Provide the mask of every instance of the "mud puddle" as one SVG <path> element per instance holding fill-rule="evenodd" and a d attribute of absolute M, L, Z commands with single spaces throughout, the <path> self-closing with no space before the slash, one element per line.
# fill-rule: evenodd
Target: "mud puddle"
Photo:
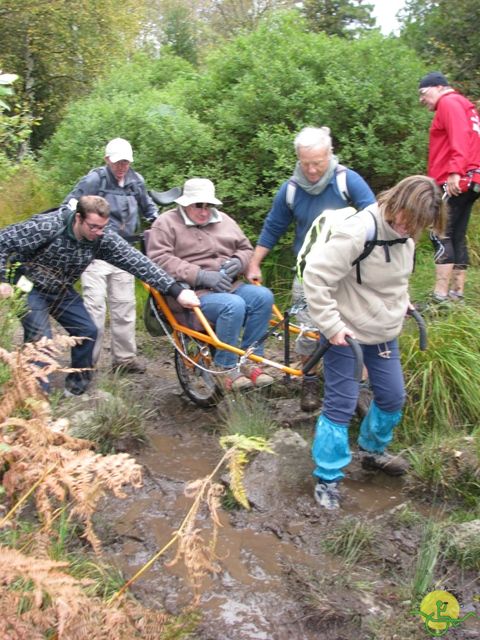
<path fill-rule="evenodd" d="M 313 484 L 311 492 L 291 497 L 273 513 L 234 511 L 221 513 L 221 526 L 217 546 L 219 573 L 203 581 L 200 602 L 203 620 L 198 638 L 204 640 L 315 640 L 325 637 L 305 623 L 303 611 L 286 575 L 288 566 L 304 566 L 315 575 L 336 574 L 341 564 L 325 554 L 320 545 L 325 524 L 333 526 L 336 517 L 319 513 L 312 496 Z M 126 577 L 130 577 L 170 540 L 191 506 L 191 501 L 183 494 L 186 482 L 209 475 L 222 455 L 217 436 L 211 433 L 218 418 L 215 410 L 204 411 L 195 408 L 169 383 L 163 392 L 158 420 L 152 425 L 148 447 L 136 456 L 145 469 L 145 486 L 141 492 L 132 493 L 128 499 L 107 504 L 103 517 L 108 524 L 106 552 L 110 561 L 120 567 Z M 149 606 L 160 606 L 173 613 L 180 613 L 192 600 L 192 592 L 183 565 L 166 566 L 174 554 L 170 552 L 160 558 L 131 588 Z M 368 513 L 372 518 L 402 503 L 401 482 L 390 478 L 365 476 L 353 465 L 352 475 L 345 483 L 345 502 L 342 516 Z M 212 530 L 206 513 L 198 524 L 207 541 Z"/>

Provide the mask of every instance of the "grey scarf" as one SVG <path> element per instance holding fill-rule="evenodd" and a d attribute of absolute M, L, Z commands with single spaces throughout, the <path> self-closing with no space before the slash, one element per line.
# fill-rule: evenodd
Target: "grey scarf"
<path fill-rule="evenodd" d="M 334 155 L 332 155 L 328 167 L 326 171 L 317 182 L 313 183 L 307 180 L 301 168 L 300 162 L 297 161 L 293 175 L 293 178 L 300 187 L 310 195 L 317 195 L 323 192 L 329 183 L 333 175 L 338 164 L 338 158 Z"/>

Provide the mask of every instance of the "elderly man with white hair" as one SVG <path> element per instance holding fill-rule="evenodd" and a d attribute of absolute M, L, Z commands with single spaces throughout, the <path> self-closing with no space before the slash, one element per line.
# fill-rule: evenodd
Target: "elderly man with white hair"
<path fill-rule="evenodd" d="M 293 222 L 295 226 L 295 235 L 293 245 L 293 251 L 296 256 L 301 248 L 306 235 L 314 220 L 326 209 L 341 209 L 350 205 L 360 210 L 375 202 L 374 194 L 365 181 L 358 173 L 339 164 L 337 157 L 333 153 L 332 141 L 329 127 L 306 127 L 299 132 L 294 141 L 297 162 L 292 177 L 282 184 L 274 199 L 272 207 L 266 218 L 256 246 L 246 276 L 252 282 L 262 280 L 261 263 Z M 312 375 L 303 377 L 301 396 L 301 408 L 305 411 L 312 411 L 320 407 L 317 376 Z M 306 337 L 301 337 L 296 344 L 296 349 L 303 362 L 307 361 L 313 352 L 316 343 Z M 306 327 L 316 327 L 305 309 L 297 314 L 297 321 Z M 298 301 L 304 298 L 303 287 L 296 278 L 293 284 L 293 300 Z"/>

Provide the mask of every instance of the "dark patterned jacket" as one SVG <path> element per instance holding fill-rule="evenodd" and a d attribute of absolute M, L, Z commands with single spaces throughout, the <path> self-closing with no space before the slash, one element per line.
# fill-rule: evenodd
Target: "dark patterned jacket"
<path fill-rule="evenodd" d="M 104 166 L 92 170 L 82 178 L 64 200 L 65 205 L 73 198 L 78 199 L 84 195 L 98 195 L 105 198 L 110 206 L 110 221 L 108 226 L 112 228 L 121 235 L 127 237 L 135 234 L 139 223 L 139 214 L 151 223 L 158 217 L 158 209 L 148 194 L 143 177 L 130 167 L 125 177 L 125 185 L 121 187 L 108 166 Z"/>
<path fill-rule="evenodd" d="M 80 241 L 76 239 L 72 227 L 75 214 L 67 207 L 62 207 L 58 210 L 50 213 L 38 214 L 25 221 L 8 226 L 0 231 L 0 281 L 6 282 L 10 280 L 7 271 L 8 264 L 21 263 L 21 272 L 41 291 L 47 293 L 59 293 L 72 286 L 91 262 L 95 259 L 100 259 L 128 272 L 162 292 L 177 297 L 183 289 L 175 280 L 143 254 L 132 247 L 114 231 L 107 227 L 103 236 L 92 242 L 86 240 Z"/>

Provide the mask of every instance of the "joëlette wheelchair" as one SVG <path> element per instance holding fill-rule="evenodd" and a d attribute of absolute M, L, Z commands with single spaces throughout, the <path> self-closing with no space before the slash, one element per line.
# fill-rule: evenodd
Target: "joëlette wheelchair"
<path fill-rule="evenodd" d="M 219 376 L 225 375 L 213 367 L 213 357 L 216 349 L 225 349 L 238 355 L 238 367 L 248 360 L 281 371 L 287 381 L 292 376 L 302 376 L 313 368 L 323 353 L 319 347 L 308 363 L 301 369 L 291 366 L 290 348 L 292 336 L 303 334 L 314 340 L 320 345 L 318 332 L 309 330 L 291 322 L 291 317 L 296 311 L 294 307 L 282 314 L 275 303 L 272 308 L 272 316 L 269 329 L 259 341 L 245 350 L 221 342 L 216 335 L 214 329 L 200 309 L 185 310 L 174 299 L 164 295 L 147 284 L 142 283 L 149 295 L 144 308 L 144 321 L 147 331 L 153 336 L 166 336 L 174 348 L 175 370 L 181 386 L 185 393 L 193 402 L 202 407 L 209 407 L 218 403 L 222 396 L 222 387 Z M 267 340 L 274 334 L 283 339 L 283 362 L 257 355 L 253 353 L 258 344 Z M 160 207 L 170 206 L 181 194 L 181 189 L 176 187 L 166 192 L 150 191 L 150 195 Z M 361 352 L 358 348 L 359 354 L 357 362 L 360 376 L 361 368 Z M 143 251 L 148 240 L 148 230 L 143 237 Z"/>
<path fill-rule="evenodd" d="M 147 330 L 153 337 L 166 336 L 174 348 L 174 359 L 176 373 L 181 386 L 187 396 L 200 407 L 210 407 L 216 405 L 222 397 L 222 386 L 219 382 L 219 376 L 224 375 L 213 367 L 213 358 L 215 349 L 224 349 L 239 355 L 238 367 L 248 360 L 283 372 L 286 382 L 293 376 L 300 377 L 308 374 L 315 366 L 330 346 L 329 342 L 321 341 L 318 331 L 300 326 L 291 320 L 298 311 L 303 302 L 294 305 L 282 314 L 275 303 L 272 307 L 272 317 L 270 321 L 270 327 L 257 343 L 253 344 L 246 350 L 221 342 L 216 335 L 214 329 L 198 307 L 191 310 L 184 309 L 172 298 L 165 296 L 146 283 L 142 283 L 149 294 L 144 309 L 144 322 Z M 317 345 L 311 357 L 301 368 L 291 367 L 291 337 L 304 335 L 316 341 Z M 283 339 L 283 358 L 282 362 L 252 353 L 258 344 L 267 340 L 274 335 Z M 155 202 L 161 206 L 170 205 L 182 192 L 178 187 L 165 192 L 149 192 Z M 362 350 L 355 340 L 346 338 L 355 355 L 355 378 L 361 380 L 363 368 Z M 426 334 L 425 325 L 420 315 L 414 309 L 411 314 L 417 322 L 420 332 L 420 349 L 426 349 Z M 144 235 L 148 237 L 148 231 Z"/>
<path fill-rule="evenodd" d="M 148 332 L 155 336 L 167 336 L 175 350 L 174 357 L 176 373 L 181 386 L 188 397 L 199 406 L 206 407 L 214 406 L 222 397 L 222 387 L 218 378 L 223 372 L 216 371 L 213 365 L 214 350 L 220 348 L 234 353 L 239 356 L 238 366 L 249 360 L 265 366 L 274 368 L 284 373 L 284 378 L 288 380 L 292 376 L 302 376 L 308 373 L 316 364 L 330 344 L 321 345 L 318 332 L 309 331 L 289 321 L 295 311 L 295 307 L 282 314 L 275 303 L 272 308 L 271 327 L 258 342 L 252 345 L 246 350 L 221 342 L 216 335 L 214 329 L 198 307 L 191 310 L 182 310 L 175 306 L 175 301 L 170 300 L 155 289 L 144 283 L 149 295 L 144 310 L 144 321 Z M 290 350 L 291 336 L 302 333 L 316 341 L 318 345 L 310 360 L 300 369 L 291 366 Z M 283 363 L 254 353 L 257 344 L 266 340 L 274 334 L 281 334 L 283 339 Z M 356 356 L 356 376 L 360 380 L 363 363 L 362 353 L 356 341 L 350 341 Z"/>

